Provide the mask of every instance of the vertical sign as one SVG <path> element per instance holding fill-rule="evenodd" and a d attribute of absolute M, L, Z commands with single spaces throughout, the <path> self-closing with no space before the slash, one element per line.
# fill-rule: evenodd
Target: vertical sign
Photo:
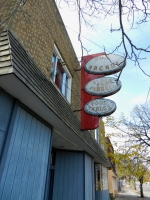
<path fill-rule="evenodd" d="M 89 130 L 96 129 L 99 125 L 99 117 L 102 116 L 106 116 L 112 114 L 116 109 L 116 105 L 113 101 L 106 99 L 102 99 L 100 98 L 105 97 L 111 95 L 112 95 L 119 91 L 121 87 L 121 82 L 111 77 L 106 78 L 104 75 L 108 75 L 113 74 L 120 71 L 125 67 L 126 63 L 124 57 L 119 55 L 113 54 L 106 55 L 105 51 L 101 53 L 85 56 L 82 57 L 81 68 L 81 129 L 84 130 Z"/>
<path fill-rule="evenodd" d="M 99 127 L 99 116 L 94 116 L 87 114 L 84 110 L 84 106 L 90 101 L 94 100 L 98 96 L 91 95 L 87 93 L 84 89 L 84 87 L 87 83 L 93 79 L 100 78 L 98 77 L 103 77 L 104 75 L 93 74 L 89 74 L 89 73 L 85 71 L 84 67 L 87 62 L 92 59 L 96 58 L 98 56 L 105 55 L 105 53 L 97 53 L 99 54 L 94 54 L 82 57 L 81 68 L 81 127 L 79 127 L 83 130 L 88 130 L 97 129 L 95 128 Z M 100 99 L 102 97 L 100 96 L 99 96 Z"/>

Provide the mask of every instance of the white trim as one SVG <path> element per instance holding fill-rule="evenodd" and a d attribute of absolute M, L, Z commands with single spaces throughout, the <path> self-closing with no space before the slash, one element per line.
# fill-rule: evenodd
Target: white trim
<path fill-rule="evenodd" d="M 94 130 L 95 135 L 95 139 L 99 145 L 99 129 L 98 128 Z"/>
<path fill-rule="evenodd" d="M 71 89 L 72 81 L 72 77 L 68 77 L 68 86 L 67 97 L 66 97 L 69 103 L 71 103 Z"/>
<path fill-rule="evenodd" d="M 54 80 L 53 80 L 55 83 L 56 71 L 56 65 L 59 59 L 60 59 L 63 65 L 62 66 L 64 70 L 66 73 L 68 81 L 67 86 L 67 95 L 68 96 L 62 95 L 65 96 L 65 97 L 70 104 L 71 102 L 71 92 L 72 78 L 70 73 L 64 61 L 57 48 L 55 44 L 54 45 L 54 52 L 53 52 L 56 56 L 56 60 L 54 72 Z M 62 94 L 62 91 L 61 92 Z"/>
<path fill-rule="evenodd" d="M 54 71 L 54 75 L 53 80 L 55 83 L 56 75 L 56 67 L 58 60 L 58 56 L 56 55 L 55 65 L 54 68 L 55 66 Z"/>

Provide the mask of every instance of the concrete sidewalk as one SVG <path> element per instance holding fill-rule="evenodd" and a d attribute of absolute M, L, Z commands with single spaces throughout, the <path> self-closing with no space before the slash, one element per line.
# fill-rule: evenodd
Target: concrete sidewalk
<path fill-rule="evenodd" d="M 123 188 L 122 187 L 122 191 L 118 193 L 118 194 L 115 198 L 115 200 L 150 200 L 150 197 L 146 197 L 145 195 L 145 198 L 140 198 L 140 194 L 134 190 L 129 187 L 131 186 L 127 186 Z"/>

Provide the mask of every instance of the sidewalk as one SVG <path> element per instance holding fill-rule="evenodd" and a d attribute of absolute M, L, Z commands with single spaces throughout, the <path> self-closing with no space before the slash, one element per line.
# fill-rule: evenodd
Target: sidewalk
<path fill-rule="evenodd" d="M 130 188 L 130 186 L 127 186 L 121 189 L 123 190 L 121 191 L 116 195 L 115 200 L 150 200 L 150 197 L 146 197 L 145 195 L 145 198 L 140 198 L 140 194 L 136 191 Z"/>

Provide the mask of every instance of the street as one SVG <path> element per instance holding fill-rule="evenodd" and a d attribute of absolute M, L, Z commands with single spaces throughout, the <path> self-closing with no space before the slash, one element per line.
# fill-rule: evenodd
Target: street
<path fill-rule="evenodd" d="M 115 199 L 116 200 L 139 200 L 144 198 L 140 198 L 139 187 L 139 185 L 137 185 L 137 190 L 134 190 L 130 187 L 132 186 L 126 185 L 122 188 L 122 191 L 118 193 L 118 194 Z M 144 183 L 143 187 L 144 185 L 143 189 L 145 197 L 144 200 L 150 200 L 150 185 L 145 185 Z"/>

